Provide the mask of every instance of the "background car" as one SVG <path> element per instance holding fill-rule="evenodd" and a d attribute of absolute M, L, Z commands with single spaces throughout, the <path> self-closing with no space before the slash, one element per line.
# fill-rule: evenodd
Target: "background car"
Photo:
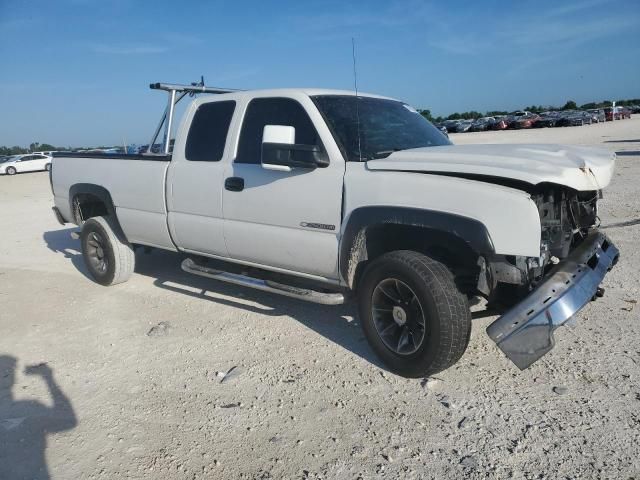
<path fill-rule="evenodd" d="M 556 127 L 560 116 L 559 116 L 558 112 L 552 111 L 548 112 L 544 112 L 539 115 L 537 119 L 533 122 L 532 127 L 533 128 Z"/>
<path fill-rule="evenodd" d="M 474 120 L 463 120 L 458 123 L 457 127 L 456 132 L 460 133 L 467 132 L 469 131 L 471 127 L 474 122 Z"/>
<path fill-rule="evenodd" d="M 453 133 L 457 132 L 458 123 L 461 121 L 457 120 L 447 120 L 442 123 L 442 126 L 446 129 L 448 133 Z"/>
<path fill-rule="evenodd" d="M 588 111 L 591 115 L 593 122 L 597 123 L 606 121 L 606 116 L 604 110 L 602 109 L 590 109 L 592 110 L 588 110 Z"/>
<path fill-rule="evenodd" d="M 504 130 L 508 128 L 508 124 L 507 117 L 505 116 L 501 116 L 499 117 L 494 117 L 494 123 L 492 123 L 489 127 L 490 130 Z"/>
<path fill-rule="evenodd" d="M 619 107 L 607 107 L 603 110 L 605 111 L 606 121 L 618 120 L 622 117 L 620 117 L 620 112 L 618 108 Z"/>
<path fill-rule="evenodd" d="M 584 120 L 583 124 L 586 125 L 591 125 L 593 122 L 594 124 L 593 117 L 589 112 L 583 111 L 578 111 L 576 112 L 577 116 L 579 114 L 583 119 Z"/>
<path fill-rule="evenodd" d="M 508 128 L 513 129 L 518 129 L 531 128 L 534 122 L 538 119 L 538 115 L 525 111 L 517 111 L 512 114 L 509 122 L 508 123 Z"/>
<path fill-rule="evenodd" d="M 568 110 L 559 112 L 559 117 L 556 126 L 581 126 L 587 124 L 591 124 L 592 122 L 591 116 L 586 112 L 579 111 L 573 110 Z"/>
<path fill-rule="evenodd" d="M 483 117 L 475 120 L 470 127 L 469 131 L 484 131 L 488 130 L 495 121 L 494 117 Z"/>
<path fill-rule="evenodd" d="M 15 175 L 13 174 L 24 172 L 50 170 L 51 166 L 52 157 L 38 154 L 28 154 L 24 155 L 20 155 L 12 156 L 0 164 L 0 174 Z"/>

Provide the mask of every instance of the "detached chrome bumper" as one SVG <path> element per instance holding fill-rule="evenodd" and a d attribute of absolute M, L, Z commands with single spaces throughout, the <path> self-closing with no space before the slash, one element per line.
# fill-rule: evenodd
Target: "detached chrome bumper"
<path fill-rule="evenodd" d="M 549 275 L 531 294 L 492 323 L 487 329 L 487 334 L 516 366 L 522 370 L 528 367 L 552 349 L 554 345 L 553 331 L 566 322 L 594 298 L 605 275 L 618 261 L 619 251 L 603 233 L 593 232 L 565 259 L 556 266 Z"/>

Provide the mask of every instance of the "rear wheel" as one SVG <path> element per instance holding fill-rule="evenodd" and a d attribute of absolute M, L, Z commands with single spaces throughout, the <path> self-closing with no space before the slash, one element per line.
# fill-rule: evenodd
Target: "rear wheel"
<path fill-rule="evenodd" d="M 49 163 L 48 162 L 45 166 L 45 170 L 48 171 L 52 170 L 51 169 L 51 164 Z"/>
<path fill-rule="evenodd" d="M 83 224 L 80 238 L 84 262 L 90 273 L 97 283 L 107 286 L 124 282 L 129 279 L 134 270 L 135 262 L 135 255 L 132 247 L 124 238 L 119 229 L 109 217 L 92 217 Z"/>
<path fill-rule="evenodd" d="M 16 173 L 16 169 L 13 167 L 7 167 L 6 172 L 6 174 L 11 175 L 15 175 Z"/>
<path fill-rule="evenodd" d="M 457 288 L 452 274 L 443 264 L 429 257 L 413 251 L 396 251 L 384 255 L 374 261 L 365 271 L 358 289 L 360 317 L 365 335 L 373 350 L 392 371 L 407 377 L 420 377 L 432 375 L 455 364 L 466 350 L 471 332 L 471 317 L 467 298 Z"/>

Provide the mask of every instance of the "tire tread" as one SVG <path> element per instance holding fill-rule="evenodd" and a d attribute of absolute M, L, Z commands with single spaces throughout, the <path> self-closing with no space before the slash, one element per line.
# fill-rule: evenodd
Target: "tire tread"
<path fill-rule="evenodd" d="M 97 223 L 105 233 L 108 241 L 113 251 L 114 259 L 114 271 L 113 278 L 103 284 L 109 285 L 113 285 L 125 282 L 131 277 L 135 267 L 135 254 L 132 246 L 124 237 L 120 230 L 119 226 L 109 217 L 97 216 L 87 220 L 83 226 L 84 227 L 91 222 Z"/>

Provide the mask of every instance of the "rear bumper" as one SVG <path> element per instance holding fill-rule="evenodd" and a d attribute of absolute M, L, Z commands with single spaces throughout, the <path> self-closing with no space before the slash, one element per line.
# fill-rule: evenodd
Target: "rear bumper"
<path fill-rule="evenodd" d="M 487 334 L 516 366 L 522 370 L 528 367 L 552 349 L 554 345 L 553 331 L 569 320 L 590 301 L 594 298 L 605 275 L 618 261 L 619 251 L 604 234 L 596 231 L 592 233 L 565 259 L 557 265 L 543 282 L 528 296 L 487 327 Z"/>

